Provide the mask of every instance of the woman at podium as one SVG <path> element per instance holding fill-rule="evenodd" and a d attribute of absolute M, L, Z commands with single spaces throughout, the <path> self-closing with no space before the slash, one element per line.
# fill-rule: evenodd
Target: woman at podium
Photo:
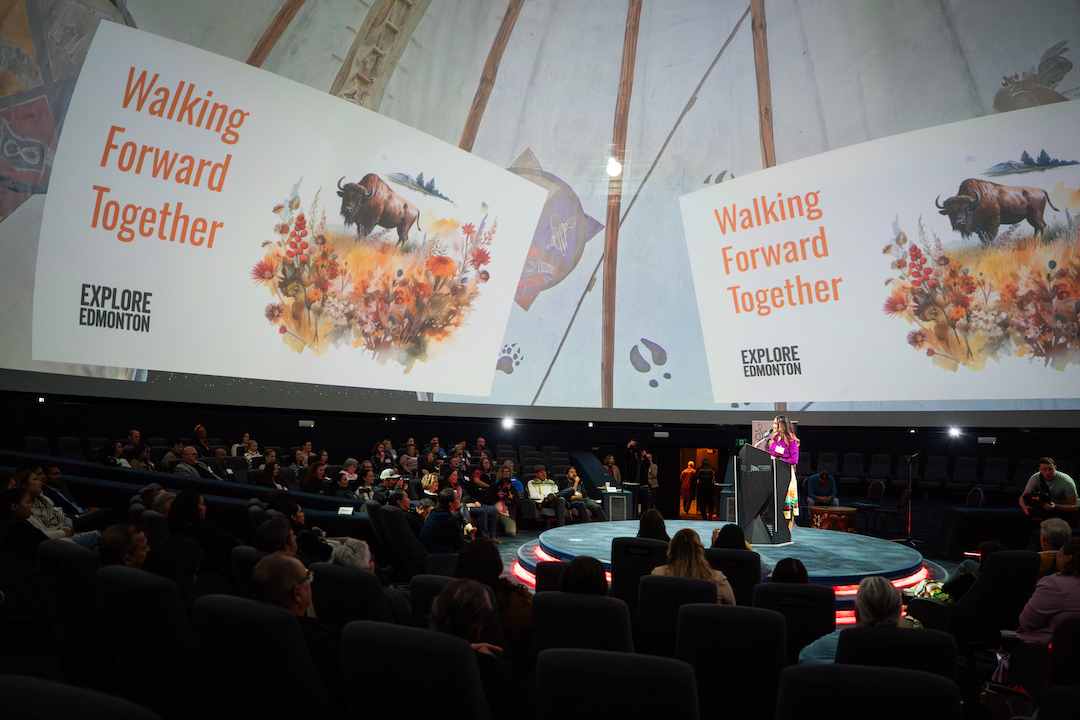
<path fill-rule="evenodd" d="M 793 527 L 794 519 L 799 513 L 798 493 L 795 472 L 795 467 L 798 463 L 799 455 L 799 441 L 795 434 L 791 421 L 785 415 L 780 415 L 774 418 L 771 432 L 767 435 L 768 451 L 774 457 L 791 465 L 791 476 L 788 489 L 784 503 L 784 516 L 788 523 L 789 534 Z"/>

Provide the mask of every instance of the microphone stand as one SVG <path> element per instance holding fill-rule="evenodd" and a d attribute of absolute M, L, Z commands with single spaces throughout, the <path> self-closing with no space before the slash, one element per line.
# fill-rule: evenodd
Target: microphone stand
<path fill-rule="evenodd" d="M 913 466 L 916 462 L 922 450 L 918 450 L 907 458 L 907 462 L 909 470 L 907 512 L 908 516 L 907 519 L 906 538 L 892 539 L 890 541 L 904 544 L 913 549 L 919 541 L 914 540 L 911 533 L 912 523 L 913 483 Z"/>

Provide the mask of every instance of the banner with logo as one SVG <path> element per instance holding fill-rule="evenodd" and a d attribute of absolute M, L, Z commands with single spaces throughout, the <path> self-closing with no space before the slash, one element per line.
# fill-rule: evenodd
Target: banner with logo
<path fill-rule="evenodd" d="M 1080 165 L 1080 103 L 1063 102 L 903 134 L 791 162 L 684 196 L 680 200 L 715 401 L 761 402 L 828 399 L 842 401 L 1053 398 L 1073 395 L 1080 384 Z"/>
<path fill-rule="evenodd" d="M 529 181 L 395 121 L 281 77 L 184 45 L 112 23 L 101 23 L 86 59 L 59 142 L 42 225 L 34 295 L 33 358 L 43 360 L 392 389 L 488 395 L 498 350 L 546 192 Z"/>

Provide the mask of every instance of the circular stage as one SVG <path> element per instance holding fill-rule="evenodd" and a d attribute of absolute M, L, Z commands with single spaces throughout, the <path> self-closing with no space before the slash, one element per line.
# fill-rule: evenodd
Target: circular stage
<path fill-rule="evenodd" d="M 798 558 L 806 567 L 812 583 L 831 586 L 837 594 L 838 619 L 848 619 L 858 583 L 866 576 L 883 575 L 901 590 L 914 586 L 927 577 L 938 579 L 944 574 L 938 566 L 925 561 L 920 553 L 906 545 L 864 535 L 794 526 L 792 543 L 775 546 L 758 545 L 754 548 L 768 565 L 773 566 L 784 557 Z M 519 550 L 513 574 L 527 583 L 534 584 L 535 564 L 545 560 L 568 561 L 583 555 L 595 557 L 610 571 L 610 551 L 613 538 L 636 536 L 639 523 L 635 521 L 572 524 L 546 531 L 535 541 L 522 546 Z M 666 528 L 669 536 L 684 528 L 694 529 L 708 548 L 713 531 L 728 523 L 687 520 L 666 520 Z"/>

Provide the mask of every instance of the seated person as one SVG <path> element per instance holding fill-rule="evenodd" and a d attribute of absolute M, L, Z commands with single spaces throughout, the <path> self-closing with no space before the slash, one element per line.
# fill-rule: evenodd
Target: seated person
<path fill-rule="evenodd" d="M 62 473 L 59 467 L 55 465 L 44 465 L 42 469 L 44 473 L 45 483 L 43 490 L 44 494 L 66 515 L 72 519 L 73 528 L 76 533 L 90 530 L 102 530 L 119 522 L 116 512 L 108 508 L 84 507 L 77 502 L 72 492 L 64 482 Z"/>
<path fill-rule="evenodd" d="M 716 584 L 718 603 L 725 605 L 735 605 L 736 601 L 730 583 L 722 572 L 711 567 L 705 557 L 705 550 L 696 531 L 685 527 L 676 533 L 669 544 L 668 555 L 668 563 L 654 568 L 651 574 L 656 575 L 710 580 Z"/>
<path fill-rule="evenodd" d="M 509 647 L 503 649 L 509 650 L 518 660 L 531 656 L 532 622 L 532 593 L 522 586 L 509 581 L 504 575 L 504 565 L 498 548 L 493 542 L 481 538 L 468 543 L 459 555 L 454 577 L 474 580 L 490 588 L 495 599 L 499 620 Z"/>
<path fill-rule="evenodd" d="M 478 581 L 467 579 L 455 579 L 448 583 L 434 600 L 431 612 L 431 629 L 460 637 L 470 643 L 475 655 L 485 696 L 493 718 L 497 720 L 530 717 L 534 714 L 531 699 L 525 689 L 518 683 L 511 667 L 499 659 L 504 649 L 479 640 L 484 628 L 491 619 L 493 610 L 488 590 Z"/>
<path fill-rule="evenodd" d="M 36 568 L 37 564 L 37 546 L 42 542 L 52 538 L 32 515 L 32 505 L 28 492 L 23 488 L 11 488 L 0 492 L 0 535 L 6 548 Z"/>
<path fill-rule="evenodd" d="M 1053 516 L 1061 516 L 1066 518 L 1070 525 L 1076 525 L 1077 507 L 1077 492 L 1074 480 L 1068 475 L 1057 470 L 1054 460 L 1048 456 L 1039 459 L 1039 472 L 1030 477 L 1019 500 L 1019 504 L 1025 514 L 1035 517 L 1045 518 Z M 1033 508 L 1027 500 L 1036 492 L 1042 500 Z"/>
<path fill-rule="evenodd" d="M 134 525 L 128 524 L 117 524 L 105 529 L 102 533 L 98 549 L 102 566 L 111 565 L 120 565 L 137 569 L 141 569 L 146 559 L 149 547 L 145 533 Z"/>
<path fill-rule="evenodd" d="M 399 508 L 404 513 L 407 522 L 414 535 L 418 538 L 424 524 L 424 517 L 410 510 L 411 504 L 409 496 L 403 490 L 394 490 L 391 494 L 388 504 Z"/>
<path fill-rule="evenodd" d="M 193 436 L 191 443 L 197 450 L 200 456 L 208 458 L 211 454 L 211 447 L 207 437 L 207 431 L 203 425 L 199 424 L 193 428 Z"/>
<path fill-rule="evenodd" d="M 374 488 L 373 497 L 380 505 L 385 505 L 389 502 L 391 493 L 395 490 L 401 488 L 401 475 L 391 468 L 388 468 L 381 471 L 380 476 L 380 484 Z"/>
<path fill-rule="evenodd" d="M 559 590 L 565 592 L 605 596 L 609 595 L 610 590 L 606 575 L 606 570 L 599 560 L 588 556 L 577 556 L 564 567 L 560 576 Z"/>
<path fill-rule="evenodd" d="M 316 561 L 313 558 L 299 548 L 296 534 L 289 519 L 281 516 L 275 516 L 269 518 L 260 524 L 256 531 L 255 538 L 255 548 L 266 553 L 283 552 L 296 556 L 307 568 Z"/>
<path fill-rule="evenodd" d="M 756 552 L 753 547 L 745 540 L 745 534 L 741 527 L 733 523 L 729 523 L 713 531 L 712 535 L 711 548 L 723 548 Z M 761 578 L 763 580 L 772 572 L 772 568 L 759 553 Z"/>
<path fill-rule="evenodd" d="M 1058 571 L 1057 564 L 1057 558 L 1058 552 L 1072 536 L 1072 530 L 1067 521 L 1061 518 L 1050 518 L 1040 523 L 1040 533 L 1039 538 L 1041 563 L 1039 573 L 1040 578 Z"/>
<path fill-rule="evenodd" d="M 808 484 L 808 493 L 811 504 L 819 506 L 839 506 L 835 479 L 826 472 L 823 471 L 810 477 Z"/>
<path fill-rule="evenodd" d="M 309 466 L 306 474 L 301 483 L 301 491 L 312 494 L 323 494 L 323 483 L 325 478 L 326 464 L 320 461 L 317 461 Z"/>
<path fill-rule="evenodd" d="M 231 556 L 232 549 L 242 543 L 224 529 L 205 519 L 207 507 L 200 492 L 186 491 L 177 495 L 168 513 L 167 520 L 171 535 L 183 535 L 195 541 L 203 550 L 205 554 L 198 571 L 199 575 L 213 574 L 231 579 L 233 575 Z"/>
<path fill-rule="evenodd" d="M 495 508 L 498 514 L 497 518 L 498 526 L 504 535 L 513 536 L 517 533 L 516 519 L 521 500 L 519 492 L 512 486 L 509 469 L 504 468 L 497 481 L 486 489 L 482 498 L 482 502 Z"/>
<path fill-rule="evenodd" d="M 901 621 L 902 602 L 900 593 L 887 578 L 879 576 L 871 576 L 861 579 L 855 599 L 855 615 L 857 627 L 873 626 L 880 627 L 913 627 L 910 621 Z M 840 634 L 845 628 L 837 628 L 834 632 L 819 638 L 802 649 L 799 656 L 799 664 L 825 664 L 834 662 Z"/>
<path fill-rule="evenodd" d="M 353 490 L 357 486 L 359 479 L 358 471 L 359 463 L 355 458 L 347 458 L 342 466 L 342 470 L 339 471 L 339 475 L 344 475 L 347 482 L 346 486 L 349 490 Z"/>
<path fill-rule="evenodd" d="M 182 452 L 184 446 L 183 442 L 177 439 L 171 439 L 169 442 L 169 451 L 162 457 L 161 464 L 161 469 L 165 472 L 171 472 L 174 465 L 180 461 Z"/>
<path fill-rule="evenodd" d="M 419 541 L 429 553 L 458 553 L 466 544 L 461 524 L 453 512 L 460 509 L 460 501 L 457 494 L 453 488 L 446 488 L 438 492 L 438 504 L 435 510 L 430 514 L 421 531 Z"/>
<path fill-rule="evenodd" d="M 155 471 L 156 469 L 150 458 L 150 447 L 144 444 L 138 444 L 133 446 L 125 446 L 124 452 L 124 456 L 132 469 L 148 471 Z"/>
<path fill-rule="evenodd" d="M 1020 614 L 1020 628 L 1016 639 L 1028 643 L 1048 644 L 1058 623 L 1067 618 L 1080 616 L 1080 538 L 1069 538 L 1058 551 L 1056 557 L 1057 572 L 1039 579 L 1033 594 Z"/>
<path fill-rule="evenodd" d="M 96 550 L 100 537 L 100 531 L 75 532 L 73 520 L 65 515 L 44 493 L 45 476 L 39 467 L 15 473 L 17 487 L 26 491 L 30 499 L 32 510 L 29 522 L 50 538 L 70 538 L 78 544 L 92 550 Z"/>
<path fill-rule="evenodd" d="M 778 562 L 771 574 L 771 582 L 779 583 L 802 584 L 809 584 L 809 579 L 807 570 L 801 561 L 796 558 L 784 558 Z"/>
<path fill-rule="evenodd" d="M 671 539 L 667 533 L 664 519 L 662 515 L 658 510 L 651 508 L 643 512 L 639 520 L 639 529 L 636 537 L 641 538 L 661 540 L 666 543 Z"/>
<path fill-rule="evenodd" d="M 190 477 L 197 479 L 202 479 L 222 481 L 223 479 L 215 474 L 206 464 L 200 461 L 197 449 L 193 446 L 185 446 L 181 455 L 181 461 L 174 466 L 173 473 Z"/>
<path fill-rule="evenodd" d="M 261 478 L 261 485 L 279 490 L 288 490 L 279 480 L 280 465 L 275 462 L 269 462 L 263 466 Z"/>
<path fill-rule="evenodd" d="M 535 502 L 542 508 L 554 509 L 556 526 L 564 526 L 568 518 L 569 512 L 565 496 L 560 495 L 560 491 L 556 482 L 548 478 L 546 467 L 540 463 L 533 467 L 534 478 L 527 483 L 527 490 L 529 498 Z"/>
<path fill-rule="evenodd" d="M 193 608 L 195 583 L 199 576 L 199 569 L 203 564 L 204 552 L 201 546 L 194 540 L 178 535 L 170 535 L 158 541 L 148 553 L 142 567 L 144 571 L 169 579 L 177 586 L 183 604 L 189 618 Z"/>
<path fill-rule="evenodd" d="M 325 539 L 325 534 L 318 526 L 309 526 L 306 522 L 306 516 L 302 508 L 288 491 L 273 491 L 266 494 L 266 500 L 271 507 L 286 516 L 289 520 L 296 535 L 299 548 L 315 560 L 323 562 L 328 561 L 333 548 Z"/>
<path fill-rule="evenodd" d="M 468 489 L 459 481 L 458 470 L 448 464 L 444 469 L 444 478 L 446 487 L 452 488 L 457 494 L 461 503 L 463 516 L 466 511 L 475 525 L 479 536 L 493 540 L 497 545 L 502 543 L 496 537 L 498 525 L 498 512 L 492 505 L 484 505 L 471 495 Z"/>
<path fill-rule="evenodd" d="M 150 509 L 159 514 L 164 518 L 167 519 L 173 503 L 178 494 L 166 491 L 163 491 L 154 496 Z"/>
<path fill-rule="evenodd" d="M 99 456 L 102 463 L 106 465 L 131 469 L 131 465 L 124 455 L 123 442 L 118 441 L 109 441 L 99 449 Z"/>
<path fill-rule="evenodd" d="M 365 468 L 360 468 L 358 474 L 358 481 L 355 493 L 357 499 L 364 501 L 374 499 L 374 492 L 376 488 L 374 471 L 369 467 Z"/>
<path fill-rule="evenodd" d="M 349 537 L 342 544 L 334 549 L 329 563 L 372 573 L 378 578 L 383 589 L 382 593 L 392 617 L 397 624 L 411 626 L 413 623 L 410 599 L 409 595 L 390 586 L 389 581 L 376 565 L 374 555 L 365 541 Z"/>
<path fill-rule="evenodd" d="M 247 462 L 250 469 L 256 469 L 261 466 L 264 461 L 263 457 L 259 450 L 258 442 L 253 439 L 248 441 L 247 451 L 244 453 L 244 457 Z"/>
<path fill-rule="evenodd" d="M 209 466 L 212 473 L 223 480 L 234 482 L 242 482 L 235 474 L 232 468 L 228 464 L 228 453 L 226 448 L 218 446 L 214 450 L 214 460 Z"/>
<path fill-rule="evenodd" d="M 283 552 L 277 552 L 263 558 L 254 568 L 251 579 L 252 595 L 255 599 L 283 608 L 295 615 L 300 626 L 313 665 L 337 704 L 343 711 L 346 707 L 344 680 L 342 669 L 340 641 L 317 619 L 307 616 L 313 598 L 312 575 L 296 557 Z"/>
<path fill-rule="evenodd" d="M 573 491 L 569 499 L 570 508 L 579 508 L 579 514 L 582 519 L 588 519 L 587 513 L 591 513 L 593 517 L 599 521 L 606 521 L 607 517 L 599 503 L 587 495 L 583 481 L 578 475 L 575 467 L 571 466 L 566 470 L 566 480 L 570 485 Z"/>

